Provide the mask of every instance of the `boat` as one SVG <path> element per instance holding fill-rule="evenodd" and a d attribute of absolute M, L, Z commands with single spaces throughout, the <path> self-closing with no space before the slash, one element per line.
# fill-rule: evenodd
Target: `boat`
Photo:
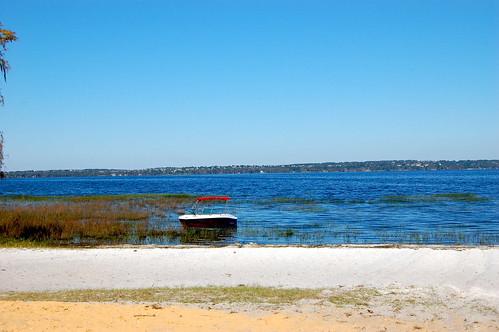
<path fill-rule="evenodd" d="M 179 216 L 179 221 L 184 227 L 209 228 L 232 228 L 237 227 L 237 217 L 231 214 L 227 213 L 227 203 L 231 198 L 227 196 L 205 196 L 197 198 L 192 209 L 192 213 Z M 217 202 L 221 201 L 225 202 L 225 207 L 223 213 L 213 213 L 213 210 L 212 206 L 206 206 L 204 203 Z M 210 213 L 204 213 L 208 207 L 210 208 Z"/>

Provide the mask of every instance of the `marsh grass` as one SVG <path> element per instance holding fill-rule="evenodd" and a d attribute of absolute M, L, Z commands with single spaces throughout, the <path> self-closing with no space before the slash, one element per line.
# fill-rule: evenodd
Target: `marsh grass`
<path fill-rule="evenodd" d="M 316 299 L 320 298 L 321 289 L 292 289 L 257 287 L 244 286 L 237 287 L 205 287 L 171 288 L 128 289 L 114 290 L 78 290 L 47 292 L 13 292 L 0 294 L 0 300 L 9 301 L 51 301 L 74 302 L 158 302 L 183 303 L 258 303 L 281 304 L 289 304 L 306 299 Z"/>
<path fill-rule="evenodd" d="M 37 241 L 56 240 L 69 240 L 76 237 L 102 239 L 124 237 L 130 233 L 133 222 L 146 220 L 148 216 L 146 212 L 134 211 L 126 207 L 111 207 L 101 202 L 94 202 L 83 204 L 74 204 L 56 203 L 48 205 L 19 206 L 0 209 L 0 233 L 3 237 L 16 239 Z"/>
<path fill-rule="evenodd" d="M 11 246 L 18 244 L 28 244 L 32 242 L 59 244 L 90 242 L 98 240 L 110 240 L 117 241 L 126 239 L 132 236 L 143 238 L 155 234 L 156 230 L 150 230 L 148 226 L 149 219 L 153 216 L 162 216 L 184 204 L 194 200 L 191 196 L 182 194 L 178 195 L 160 194 L 138 194 L 136 195 L 76 196 L 61 197 L 55 196 L 48 197 L 38 196 L 0 196 L 0 244 Z M 168 235 L 168 231 L 161 233 Z"/>
<path fill-rule="evenodd" d="M 61 197 L 57 196 L 0 196 L 0 243 L 3 247 L 85 245 L 113 244 L 124 243 L 140 243 L 149 239 L 163 239 L 168 242 L 193 243 L 206 243 L 217 242 L 234 235 L 234 230 L 216 229 L 183 229 L 165 226 L 161 221 L 168 218 L 168 214 L 183 209 L 185 205 L 194 201 L 194 196 L 183 194 L 134 194 L 130 195 L 72 196 Z"/>

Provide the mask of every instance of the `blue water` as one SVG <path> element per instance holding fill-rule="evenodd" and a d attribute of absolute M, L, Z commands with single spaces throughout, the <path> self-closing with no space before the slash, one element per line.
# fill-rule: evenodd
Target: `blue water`
<path fill-rule="evenodd" d="M 286 174 L 259 174 L 151 177 L 104 177 L 82 178 L 14 179 L 0 180 L 0 195 L 77 195 L 143 193 L 187 193 L 197 195 L 230 195 L 233 199 L 230 205 L 239 218 L 237 230 L 220 238 L 222 243 L 311 244 L 369 243 L 484 244 L 499 244 L 499 171 L 448 171 L 356 173 Z M 482 198 L 475 201 L 464 201 L 449 199 L 431 199 L 433 194 L 445 194 L 450 193 L 472 193 Z M 154 221 L 162 227 L 179 227 L 176 214 Z M 180 239 L 148 239 L 153 243 L 179 243 Z M 408 202 L 391 201 L 387 196 L 402 196 L 411 198 Z M 304 199 L 308 201 L 296 200 L 292 198 Z"/>

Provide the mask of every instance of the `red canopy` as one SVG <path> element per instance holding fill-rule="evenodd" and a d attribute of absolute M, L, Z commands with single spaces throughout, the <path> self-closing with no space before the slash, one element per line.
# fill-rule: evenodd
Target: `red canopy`
<path fill-rule="evenodd" d="M 197 201 L 226 201 L 230 200 L 230 197 L 226 196 L 203 196 L 205 197 L 201 197 L 197 198 Z"/>

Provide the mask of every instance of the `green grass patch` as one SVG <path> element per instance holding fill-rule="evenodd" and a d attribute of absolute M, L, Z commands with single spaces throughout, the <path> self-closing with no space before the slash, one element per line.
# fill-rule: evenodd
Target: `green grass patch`
<path fill-rule="evenodd" d="M 259 287 L 242 286 L 238 287 L 200 287 L 178 288 L 158 288 L 136 289 L 104 290 L 78 290 L 47 292 L 12 292 L 0 294 L 0 300 L 9 301 L 49 301 L 72 302 L 159 302 L 182 303 L 258 303 L 281 304 L 291 304 L 304 299 L 316 299 L 320 298 L 320 290 L 314 289 L 288 289 Z"/>

